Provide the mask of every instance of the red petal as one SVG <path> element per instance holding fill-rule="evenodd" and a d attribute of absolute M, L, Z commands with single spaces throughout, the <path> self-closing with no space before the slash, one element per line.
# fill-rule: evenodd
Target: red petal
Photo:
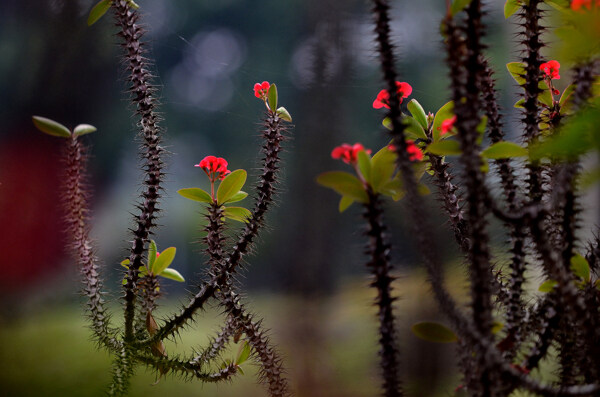
<path fill-rule="evenodd" d="M 401 98 L 405 98 L 412 94 L 412 86 L 409 84 L 405 82 L 396 82 L 396 84 L 398 88 L 398 93 Z"/>
<path fill-rule="evenodd" d="M 339 146 L 335 148 L 334 148 L 331 153 L 331 157 L 334 159 L 340 159 L 345 151 L 345 149 L 340 146 Z"/>

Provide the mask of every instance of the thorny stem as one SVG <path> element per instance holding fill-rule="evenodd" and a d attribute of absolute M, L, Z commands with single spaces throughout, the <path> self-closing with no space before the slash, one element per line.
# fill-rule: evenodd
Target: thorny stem
<path fill-rule="evenodd" d="M 176 372 L 197 378 L 204 382 L 214 383 L 226 380 L 237 374 L 238 370 L 236 365 L 232 363 L 227 365 L 218 371 L 213 373 L 202 372 L 201 364 L 196 363 L 192 360 L 186 361 L 164 357 L 158 357 L 150 355 L 140 354 L 136 356 L 136 360 L 140 361 L 148 366 L 154 367 L 157 371 L 161 371 L 165 368 L 167 368 L 172 372 Z"/>
<path fill-rule="evenodd" d="M 263 132 L 264 143 L 263 148 L 263 171 L 256 189 L 257 195 L 252 215 L 229 255 L 226 256 L 221 269 L 211 276 L 209 280 L 203 283 L 199 291 L 181 311 L 180 313 L 167 320 L 154 336 L 139 343 L 143 346 L 165 338 L 171 335 L 187 323 L 192 317 L 196 310 L 202 308 L 207 301 L 213 297 L 218 288 L 226 283 L 231 274 L 235 272 L 240 263 L 243 256 L 247 253 L 264 222 L 264 216 L 271 205 L 276 191 L 276 183 L 279 167 L 281 143 L 285 138 L 283 134 L 286 130 L 280 118 L 273 112 L 268 111 Z"/>
<path fill-rule="evenodd" d="M 383 384 L 384 396 L 389 397 L 403 395 L 402 386 L 399 374 L 399 353 L 396 341 L 396 329 L 393 311 L 393 302 L 397 299 L 392 296 L 392 283 L 394 279 L 391 275 L 391 267 L 389 255 L 391 247 L 387 240 L 386 227 L 383 222 L 383 212 L 379 195 L 375 193 L 369 188 L 367 191 L 369 200 L 364 206 L 365 211 L 363 216 L 367 222 L 366 234 L 369 239 L 367 250 L 369 261 L 367 265 L 374 277 L 370 285 L 377 290 L 376 304 L 378 308 L 379 325 L 380 361 L 380 367 L 383 373 Z"/>
<path fill-rule="evenodd" d="M 118 35 L 122 38 L 129 75 L 130 88 L 132 99 L 136 106 L 136 112 L 140 118 L 140 133 L 143 139 L 144 150 L 142 154 L 144 160 L 145 178 L 144 183 L 145 189 L 142 193 L 142 202 L 138 205 L 139 213 L 135 220 L 137 225 L 133 233 L 133 242 L 129 259 L 130 263 L 125 286 L 125 340 L 130 341 L 134 339 L 134 321 L 136 294 L 136 284 L 139 278 L 139 270 L 142 265 L 142 260 L 145 244 L 155 223 L 158 210 L 157 206 L 160 194 L 163 163 L 161 157 L 163 150 L 159 145 L 160 141 L 160 128 L 158 124 L 158 117 L 155 111 L 155 98 L 153 94 L 155 89 L 151 82 L 152 77 L 148 69 L 141 40 L 145 30 L 137 23 L 138 14 L 131 9 L 127 0 L 115 0 L 112 4 L 115 14 L 116 25 L 121 29 Z"/>
<path fill-rule="evenodd" d="M 425 237 L 431 235 L 430 227 L 420 207 L 421 202 L 416 183 L 406 148 L 404 130 L 405 126 L 400 121 L 399 99 L 395 89 L 396 74 L 394 64 L 393 48 L 390 43 L 389 6 L 386 0 L 373 0 L 373 12 L 375 20 L 375 29 L 381 65 L 385 83 L 388 88 L 390 96 L 389 100 L 390 108 L 389 114 L 392 122 L 392 135 L 398 155 L 397 165 L 401 172 L 407 192 L 406 197 L 407 203 L 412 219 L 412 223 L 415 227 L 415 236 L 432 285 L 435 297 L 443 311 L 451 321 L 454 328 L 461 334 L 463 333 L 464 318 L 458 309 L 453 299 L 444 286 L 442 269 L 440 259 L 437 255 L 437 251 L 432 245 L 432 241 Z"/>
<path fill-rule="evenodd" d="M 281 359 L 273 347 L 266 332 L 262 329 L 261 320 L 255 320 L 253 315 L 249 313 L 240 301 L 239 296 L 228 286 L 224 286 L 220 293 L 221 303 L 225 308 L 234 321 L 236 328 L 243 330 L 245 334 L 245 338 L 251 346 L 260 361 L 259 379 L 262 383 L 266 383 L 271 397 L 286 397 L 290 395 L 289 388 L 287 380 L 284 376 L 284 370 Z"/>
<path fill-rule="evenodd" d="M 100 344 L 113 350 L 119 349 L 119 344 L 114 336 L 114 330 L 110 330 L 109 316 L 106 312 L 102 295 L 102 283 L 98 270 L 98 260 L 93 251 L 93 246 L 89 236 L 87 198 L 85 183 L 86 155 L 86 150 L 76 136 L 72 136 L 67 143 L 66 154 L 66 179 L 65 194 L 67 230 L 71 233 L 72 249 L 77 260 L 83 279 L 84 286 L 83 293 L 87 298 L 87 304 L 94 334 Z"/>

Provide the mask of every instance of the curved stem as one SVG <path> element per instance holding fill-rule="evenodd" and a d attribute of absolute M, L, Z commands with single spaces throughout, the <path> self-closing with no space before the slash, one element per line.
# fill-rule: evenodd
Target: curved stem
<path fill-rule="evenodd" d="M 192 317 L 196 310 L 202 308 L 208 299 L 212 298 L 219 287 L 225 285 L 227 280 L 240 264 L 243 257 L 249 250 L 260 229 L 264 223 L 264 217 L 271 205 L 276 191 L 276 185 L 279 169 L 281 143 L 285 138 L 283 134 L 286 130 L 280 118 L 274 113 L 268 112 L 265 122 L 263 152 L 263 170 L 256 188 L 257 195 L 252 215 L 231 251 L 225 258 L 219 271 L 212 275 L 208 281 L 204 282 L 198 292 L 181 311 L 180 313 L 168 319 L 153 338 L 140 342 L 145 345 L 169 336 L 186 324 Z"/>
<path fill-rule="evenodd" d="M 266 383 L 271 397 L 286 397 L 290 395 L 289 387 L 287 380 L 284 376 L 285 371 L 283 367 L 282 360 L 272 345 L 267 334 L 262 328 L 261 321 L 254 318 L 241 303 L 238 295 L 228 286 L 226 286 L 219 291 L 221 303 L 232 318 L 237 328 L 244 331 L 245 337 L 260 361 L 259 380 L 262 383 Z"/>
<path fill-rule="evenodd" d="M 119 349 L 119 344 L 115 337 L 115 331 L 110 328 L 109 317 L 104 305 L 102 280 L 99 275 L 98 260 L 94 253 L 93 245 L 89 236 L 87 198 L 85 183 L 86 150 L 76 136 L 72 136 L 67 144 L 66 153 L 66 175 L 65 198 L 67 229 L 71 235 L 72 249 L 80 268 L 84 283 L 83 294 L 87 297 L 88 314 L 95 337 L 100 344 L 112 350 Z"/>

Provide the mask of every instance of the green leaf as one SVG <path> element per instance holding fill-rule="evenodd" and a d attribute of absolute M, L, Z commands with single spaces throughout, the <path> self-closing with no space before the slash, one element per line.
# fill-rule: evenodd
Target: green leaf
<path fill-rule="evenodd" d="M 553 99 L 550 91 L 548 87 L 544 84 L 544 87 L 542 91 L 538 96 L 538 101 L 548 106 L 548 107 L 552 107 L 553 105 Z"/>
<path fill-rule="evenodd" d="M 165 278 L 174 280 L 180 282 L 184 282 L 185 280 L 181 274 L 176 270 L 174 269 L 169 268 L 165 269 L 161 272 L 160 276 Z"/>
<path fill-rule="evenodd" d="M 244 363 L 250 356 L 251 352 L 251 348 L 248 342 L 245 342 L 240 348 L 237 355 L 235 362 L 236 365 L 240 365 Z"/>
<path fill-rule="evenodd" d="M 98 129 L 97 128 L 91 125 L 87 124 L 80 124 L 74 128 L 73 133 L 74 136 L 79 136 L 91 133 L 96 131 Z"/>
<path fill-rule="evenodd" d="M 476 129 L 479 135 L 478 134 L 477 144 L 480 145 L 483 141 L 484 136 L 485 132 L 487 126 L 488 118 L 485 114 L 481 119 Z"/>
<path fill-rule="evenodd" d="M 371 164 L 371 176 L 370 185 L 375 192 L 381 192 L 381 187 L 391 179 L 396 169 L 396 154 L 385 146 L 372 157 Z"/>
<path fill-rule="evenodd" d="M 108 10 L 112 4 L 112 0 L 102 0 L 94 6 L 90 12 L 87 21 L 87 25 L 90 26 L 99 20 Z"/>
<path fill-rule="evenodd" d="M 554 8 L 559 11 L 563 12 L 568 10 L 570 6 L 570 0 L 545 0 L 545 4 L 546 3 Z"/>
<path fill-rule="evenodd" d="M 496 334 L 504 328 L 504 324 L 500 322 L 496 321 L 494 321 L 492 325 L 491 333 L 494 334 Z"/>
<path fill-rule="evenodd" d="M 202 189 L 198 188 L 184 188 L 179 190 L 176 192 L 183 197 L 195 201 L 208 203 L 212 203 L 213 200 L 210 194 Z"/>
<path fill-rule="evenodd" d="M 153 265 L 149 270 L 155 275 L 160 275 L 164 270 L 170 266 L 173 261 L 176 254 L 176 247 L 169 247 L 161 252 L 159 256 L 155 260 Z"/>
<path fill-rule="evenodd" d="M 426 147 L 425 151 L 437 155 L 459 155 L 462 153 L 459 142 L 454 140 L 443 140 L 441 141 L 434 142 Z"/>
<path fill-rule="evenodd" d="M 427 136 L 423 128 L 417 120 L 412 117 L 408 116 L 402 117 L 402 121 L 406 127 L 404 131 L 410 133 L 407 135 L 412 135 L 416 137 L 416 138 L 427 139 Z"/>
<path fill-rule="evenodd" d="M 506 141 L 501 141 L 493 144 L 484 150 L 481 154 L 485 157 L 491 159 L 499 159 L 519 157 L 527 156 L 528 154 L 527 149 L 515 143 Z"/>
<path fill-rule="evenodd" d="M 371 159 L 370 157 L 365 150 L 362 150 L 358 152 L 357 157 L 357 161 L 360 172 L 365 180 L 370 183 L 371 165 Z"/>
<path fill-rule="evenodd" d="M 68 128 L 61 124 L 57 122 L 47 118 L 39 116 L 33 116 L 32 118 L 35 126 L 41 131 L 47 134 L 52 136 L 63 137 L 70 137 L 71 133 Z"/>
<path fill-rule="evenodd" d="M 524 108 L 525 99 L 520 99 L 514 104 L 514 108 Z"/>
<path fill-rule="evenodd" d="M 531 147 L 529 156 L 533 159 L 540 159 L 545 157 L 549 157 L 557 159 L 573 159 L 593 149 L 598 144 L 594 141 L 600 134 L 597 134 L 597 126 L 600 125 L 600 112 L 598 112 L 596 106 L 600 105 L 600 99 L 591 102 L 593 105 L 582 109 L 569 118 L 558 133 L 545 141 Z"/>
<path fill-rule="evenodd" d="M 393 130 L 393 125 L 392 127 L 391 119 L 389 117 L 385 117 L 382 121 L 382 125 L 387 129 L 391 131 Z"/>
<path fill-rule="evenodd" d="M 224 178 L 221 182 L 217 191 L 217 203 L 220 205 L 227 201 L 241 190 L 246 181 L 247 175 L 246 171 L 242 169 L 239 169 L 232 172 Z"/>
<path fill-rule="evenodd" d="M 338 209 L 341 214 L 343 212 L 348 208 L 354 203 L 354 199 L 353 199 L 350 197 L 346 196 L 342 196 L 339 203 Z"/>
<path fill-rule="evenodd" d="M 419 338 L 430 342 L 443 343 L 450 343 L 458 341 L 458 339 L 454 332 L 449 329 L 445 326 L 441 324 L 433 322 L 422 322 L 414 324 L 411 328 L 412 332 Z"/>
<path fill-rule="evenodd" d="M 363 185 L 357 177 L 347 172 L 335 171 L 321 173 L 317 178 L 317 183 L 321 184 L 321 185 L 332 189 L 343 196 L 347 196 L 352 199 L 359 202 L 364 203 L 368 203 L 368 196 Z"/>
<path fill-rule="evenodd" d="M 378 192 L 384 195 L 392 197 L 396 201 L 397 201 L 404 196 L 405 192 L 403 188 L 403 183 L 401 177 L 401 175 L 397 175 L 394 179 L 389 180 L 384 183 L 379 187 Z"/>
<path fill-rule="evenodd" d="M 451 14 L 454 15 L 461 11 L 465 8 L 470 4 L 472 0 L 454 0 L 451 7 Z"/>
<path fill-rule="evenodd" d="M 226 207 L 224 210 L 224 215 L 226 218 L 245 223 L 249 222 L 250 218 L 252 217 L 252 213 L 248 209 L 241 207 Z"/>
<path fill-rule="evenodd" d="M 121 260 L 120 265 L 126 268 L 128 268 L 130 264 L 130 260 L 128 259 L 126 259 L 122 261 Z"/>
<path fill-rule="evenodd" d="M 154 264 L 156 260 L 157 255 L 157 246 L 154 240 L 150 240 L 148 254 L 148 268 L 153 269 Z"/>
<path fill-rule="evenodd" d="M 290 114 L 287 110 L 287 109 L 283 107 L 279 107 L 277 110 L 277 116 L 281 119 L 285 121 L 292 122 L 292 118 Z"/>
<path fill-rule="evenodd" d="M 543 292 L 546 293 L 551 292 L 558 283 L 557 281 L 553 280 L 547 280 L 543 282 L 538 289 L 539 292 Z"/>
<path fill-rule="evenodd" d="M 240 190 L 239 192 L 234 195 L 228 200 L 227 199 L 226 203 L 231 203 L 240 201 L 244 199 L 248 196 L 248 193 L 245 192 Z"/>
<path fill-rule="evenodd" d="M 139 9 L 139 5 L 133 0 L 128 0 L 129 5 L 133 8 L 135 9 Z"/>
<path fill-rule="evenodd" d="M 427 124 L 427 117 L 425 112 L 423 108 L 420 104 L 416 99 L 412 99 L 412 100 L 408 102 L 407 107 L 411 114 L 414 118 L 420 124 L 423 129 L 427 129 L 428 125 Z"/>
<path fill-rule="evenodd" d="M 520 85 L 524 85 L 526 81 L 525 77 L 526 73 L 525 64 L 520 62 L 511 62 L 506 65 L 507 68 L 509 72 L 515 81 Z"/>
<path fill-rule="evenodd" d="M 428 167 L 429 163 L 424 161 L 422 162 L 418 162 L 413 164 L 413 169 L 416 182 L 417 181 L 418 181 L 422 178 L 426 171 Z"/>
<path fill-rule="evenodd" d="M 278 99 L 278 94 L 276 84 L 271 84 L 267 95 L 269 107 L 270 108 L 272 112 L 276 112 Z"/>
<path fill-rule="evenodd" d="M 571 259 L 571 268 L 574 274 L 582 279 L 586 282 L 590 282 L 590 267 L 588 261 L 582 256 L 576 253 Z"/>
<path fill-rule="evenodd" d="M 565 105 L 572 95 L 576 88 L 576 84 L 570 84 L 570 85 L 566 87 L 562 94 L 560 98 L 559 103 L 561 107 L 565 106 Z"/>
<path fill-rule="evenodd" d="M 521 1 L 519 0 L 507 0 L 504 7 L 504 15 L 506 19 L 513 15 L 516 12 L 521 8 Z"/>
<path fill-rule="evenodd" d="M 435 142 L 439 140 L 441 129 L 442 122 L 447 119 L 454 117 L 454 105 L 453 101 L 449 101 L 441 107 L 435 115 L 433 124 L 432 129 L 433 141 Z"/>
<path fill-rule="evenodd" d="M 406 138 L 411 139 L 427 138 L 425 134 L 420 125 L 412 118 L 405 115 L 402 119 L 406 126 L 405 132 Z M 391 132 L 393 128 L 390 117 L 387 117 L 382 120 L 382 125 Z"/>
<path fill-rule="evenodd" d="M 482 162 L 480 167 L 481 173 L 482 171 L 485 175 L 486 174 L 489 172 L 489 162 L 484 158 L 483 157 Z"/>

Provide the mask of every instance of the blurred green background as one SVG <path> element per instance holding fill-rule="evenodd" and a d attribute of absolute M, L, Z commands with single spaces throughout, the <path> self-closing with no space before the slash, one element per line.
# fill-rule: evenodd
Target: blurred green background
<path fill-rule="evenodd" d="M 373 396 L 378 388 L 375 320 L 364 262 L 359 208 L 353 208 L 341 216 L 337 211 L 337 196 L 313 182 L 319 172 L 344 167 L 329 157 L 333 146 L 359 141 L 375 151 L 387 143 L 380 125 L 382 114 L 370 105 L 381 87 L 370 14 L 364 0 L 220 0 L 139 0 L 148 48 L 158 86 L 168 155 L 162 227 L 155 236 L 160 249 L 176 245 L 178 252 L 173 266 L 186 276 L 188 287 L 166 282 L 167 297 L 161 314 L 177 307 L 203 272 L 200 207 L 174 193 L 181 187 L 206 187 L 206 177 L 193 165 L 209 154 L 227 158 L 231 169 L 247 168 L 253 182 L 257 172 L 262 103 L 253 96 L 252 84 L 265 80 L 278 83 L 280 102 L 295 118 L 286 147 L 278 203 L 268 218 L 268 226 L 240 279 L 247 290 L 247 301 L 272 330 L 272 337 L 286 357 L 292 386 L 299 396 Z M 95 125 L 99 131 L 86 137 L 91 156 L 89 165 L 94 238 L 114 304 L 115 318 L 120 319 L 117 288 L 122 274 L 118 264 L 127 254 L 132 207 L 139 193 L 140 170 L 135 138 L 135 123 L 127 97 L 115 27 L 109 14 L 91 28 L 85 24 L 92 0 L 2 1 L 0 7 L 0 220 L 2 226 L 0 276 L 0 385 L 5 396 L 101 396 L 109 378 L 109 355 L 95 349 L 81 314 L 77 270 L 65 251 L 60 202 L 60 141 L 36 132 L 29 117 L 35 114 L 55 119 L 72 128 L 81 122 Z M 429 298 L 429 288 L 417 268 L 418 260 L 401 204 L 389 205 L 387 215 L 394 247 L 394 263 L 400 277 L 397 288 L 404 372 L 412 396 L 448 395 L 460 383 L 452 369 L 452 346 L 432 346 L 416 339 L 409 331 L 410 323 L 439 317 Z M 401 78 L 413 86 L 413 94 L 427 111 L 434 112 L 447 101 L 447 75 L 439 32 L 443 1 L 393 1 L 393 39 L 398 46 Z M 510 135 L 517 117 L 512 108 L 517 92 L 503 65 L 518 56 L 511 23 L 503 19 L 500 1 L 488 1 L 490 61 L 496 66 Z M 130 395 L 264 396 L 249 370 L 231 384 L 212 386 L 168 378 L 153 387 L 154 376 L 140 368 Z M 183 344 L 166 346 L 169 351 L 183 351 L 184 346 L 202 344 L 216 328 L 220 311 L 214 307 L 183 338 Z M 435 237 L 449 262 L 458 254 L 443 217 L 439 215 Z M 437 217 L 440 213 L 434 196 L 423 199 L 423 210 Z M 459 295 L 465 287 L 457 276 L 453 288 Z M 493 242 L 501 247 L 505 237 L 498 232 Z"/>

